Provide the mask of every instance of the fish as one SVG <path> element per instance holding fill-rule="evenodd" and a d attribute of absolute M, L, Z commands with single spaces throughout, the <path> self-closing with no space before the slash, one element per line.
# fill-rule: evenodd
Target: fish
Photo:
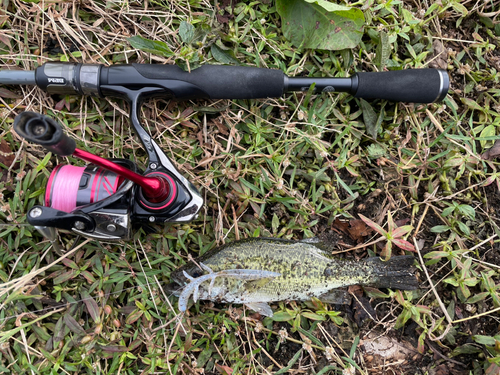
<path fill-rule="evenodd" d="M 220 303 L 230 303 L 243 304 L 264 316 L 272 316 L 273 312 L 268 303 L 288 300 L 305 301 L 315 298 L 328 303 L 343 303 L 346 292 L 340 288 L 358 284 L 365 286 L 406 290 L 413 290 L 418 288 L 413 256 L 395 256 L 386 261 L 378 257 L 372 257 L 359 261 L 340 259 L 331 256 L 328 245 L 316 238 L 299 241 L 262 237 L 239 240 L 211 250 L 195 260 L 189 262 L 172 272 L 171 278 L 179 287 L 176 293 L 179 297 L 179 311 L 186 311 L 188 298 L 194 293 L 195 299 L 208 300 Z"/>

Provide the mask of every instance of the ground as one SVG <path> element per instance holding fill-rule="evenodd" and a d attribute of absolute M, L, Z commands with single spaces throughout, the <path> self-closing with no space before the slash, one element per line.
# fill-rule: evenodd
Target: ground
<path fill-rule="evenodd" d="M 109 243 L 83 239 L 67 232 L 59 232 L 60 254 L 26 222 L 26 213 L 34 204 L 42 204 L 48 177 L 57 164 L 85 165 L 74 157 L 57 157 L 20 138 L 12 129 L 15 116 L 25 110 L 44 113 L 59 121 L 81 149 L 109 158 L 127 158 L 145 168 L 147 155 L 127 121 L 128 106 L 120 100 L 48 94 L 29 86 L 1 86 L 0 93 L 2 120 L 0 136 L 0 371 L 7 373 L 194 373 L 217 374 L 261 373 L 460 374 L 500 374 L 499 275 L 500 258 L 499 237 L 500 182 L 498 170 L 499 83 L 499 1 L 367 0 L 349 4 L 363 11 L 365 22 L 362 39 L 354 48 L 335 51 L 298 46 L 286 39 L 276 1 L 243 2 L 198 0 L 123 2 L 50 2 L 6 0 L 0 17 L 0 59 L 2 69 L 32 69 L 49 60 L 107 64 L 132 63 L 176 64 L 188 71 L 202 64 L 247 65 L 284 70 L 288 76 L 347 77 L 357 72 L 433 67 L 447 70 L 451 89 L 443 102 L 426 105 L 375 100 L 363 102 L 346 93 L 291 93 L 267 100 L 151 100 L 142 105 L 143 124 L 185 177 L 203 193 L 204 205 L 197 220 L 185 224 L 135 225 L 133 240 Z M 188 312 L 180 315 L 170 279 L 171 272 L 210 249 L 236 239 L 262 236 L 299 240 L 317 236 L 329 244 L 333 256 L 359 260 L 372 256 L 414 255 L 419 290 L 407 292 L 358 286 L 348 288 L 353 301 L 347 305 L 289 301 L 273 303 L 274 318 L 264 317 L 241 306 L 202 301 L 189 304 Z"/>

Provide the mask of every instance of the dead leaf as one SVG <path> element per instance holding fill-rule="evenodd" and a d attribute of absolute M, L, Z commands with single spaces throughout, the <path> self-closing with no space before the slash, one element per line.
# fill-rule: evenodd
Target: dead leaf
<path fill-rule="evenodd" d="M 430 60 L 429 65 L 430 68 L 434 68 L 446 70 L 448 67 L 448 53 L 442 42 L 440 40 L 436 39 L 433 43 L 433 55 L 432 55 Z"/>
<path fill-rule="evenodd" d="M 367 226 L 362 220 L 358 219 L 354 219 L 349 222 L 350 226 L 348 230 L 349 234 L 353 240 L 354 240 L 359 243 L 363 242 L 365 237 L 367 237 L 370 233 L 373 230 Z"/>
<path fill-rule="evenodd" d="M 493 146 L 482 154 L 481 157 L 483 160 L 487 160 L 491 161 L 500 155 L 500 140 L 496 140 Z"/>
<path fill-rule="evenodd" d="M 58 111 L 60 111 L 64 108 L 66 104 L 66 101 L 63 97 L 63 99 L 56 103 L 55 107 L 54 108 Z"/>
<path fill-rule="evenodd" d="M 340 218 L 336 218 L 332 225 L 332 229 L 338 231 L 336 232 L 341 232 L 347 235 L 349 235 L 349 223 L 346 221 L 342 221 L 338 219 Z"/>
<path fill-rule="evenodd" d="M 15 159 L 15 156 L 11 149 L 6 140 L 2 140 L 0 144 L 0 163 L 4 164 L 7 168 L 10 168 Z"/>
<path fill-rule="evenodd" d="M 348 292 L 354 297 L 352 301 L 352 309 L 354 313 L 353 316 L 354 320 L 358 327 L 362 327 L 367 320 L 371 320 L 376 318 L 376 313 L 369 301 L 369 299 L 364 296 L 363 288 L 359 285 L 355 285 L 348 288 Z"/>
<path fill-rule="evenodd" d="M 403 219 L 395 220 L 394 222 L 396 226 L 396 227 L 400 227 L 405 225 L 409 223 L 410 221 L 410 219 L 409 218 L 405 218 Z"/>
<path fill-rule="evenodd" d="M 212 121 L 216 126 L 219 132 L 224 135 L 226 136 L 229 135 L 229 132 L 227 127 L 218 119 L 213 119 Z"/>
<path fill-rule="evenodd" d="M 216 15 L 218 23 L 225 24 L 229 23 L 229 20 L 234 18 L 234 13 L 235 1 L 227 0 L 222 0 L 219 4 L 215 3 L 217 4 L 218 11 Z M 231 13 L 228 13 L 226 9 L 230 4 L 232 9 Z"/>
<path fill-rule="evenodd" d="M 6 89 L 2 88 L 0 88 L 0 97 L 4 98 L 13 99 L 17 99 L 21 98 L 21 96 Z"/>
<path fill-rule="evenodd" d="M 371 332 L 368 338 L 360 341 L 360 346 L 364 357 L 369 356 L 373 358 L 369 364 L 374 367 L 388 363 L 403 363 L 406 361 L 412 361 L 414 356 L 418 354 L 417 350 L 408 342 L 404 341 L 399 341 L 395 338 L 390 337 Z"/>
<path fill-rule="evenodd" d="M 223 375 L 232 375 L 233 371 L 234 370 L 230 367 L 222 365 L 220 365 L 216 363 L 215 366 L 219 372 Z"/>

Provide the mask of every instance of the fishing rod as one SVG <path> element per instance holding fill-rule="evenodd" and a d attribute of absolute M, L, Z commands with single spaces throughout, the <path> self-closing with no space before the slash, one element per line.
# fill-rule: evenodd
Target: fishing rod
<path fill-rule="evenodd" d="M 141 104 L 154 96 L 179 100 L 196 99 L 250 99 L 279 97 L 288 92 L 308 91 L 313 87 L 315 92 L 347 92 L 359 98 L 424 103 L 440 102 L 449 90 L 449 77 L 445 71 L 434 69 L 415 69 L 372 73 L 361 72 L 347 78 L 327 78 L 289 77 L 279 70 L 250 67 L 205 65 L 188 73 L 173 65 L 132 64 L 107 66 L 95 64 L 48 62 L 32 71 L 0 70 L 0 85 L 34 85 L 51 94 L 122 98 L 128 102 L 130 121 L 148 156 L 146 168 L 142 173 L 136 164 L 126 159 L 105 159 L 76 148 L 75 141 L 65 135 L 61 126 L 51 118 L 32 112 L 23 112 L 15 118 L 14 128 L 19 135 L 60 156 L 72 155 L 92 163 L 84 167 L 59 165 L 52 172 L 48 181 L 44 204 L 32 207 L 27 214 L 28 222 L 34 226 L 55 245 L 55 229 L 66 229 L 84 237 L 102 240 L 126 240 L 130 238 L 132 223 L 188 222 L 196 217 L 203 203 L 200 193 L 175 167 L 168 157 L 142 126 L 140 120 Z"/>
<path fill-rule="evenodd" d="M 358 98 L 373 99 L 385 99 L 398 102 L 430 103 L 443 100 L 449 90 L 449 77 L 445 71 L 436 69 L 414 69 L 380 72 L 359 72 L 348 78 L 287 77 L 281 70 L 239 66 L 204 65 L 190 72 L 186 72 L 174 65 L 138 64 L 115 65 L 109 66 L 94 64 L 48 62 L 33 71 L 7 70 L 0 70 L 0 84 L 11 85 L 35 85 L 51 94 L 76 95 L 90 95 L 100 97 L 124 97 L 129 100 L 158 96 L 180 100 L 193 99 L 250 99 L 280 97 L 286 92 L 307 91 L 313 84 L 316 92 L 347 92 Z"/>

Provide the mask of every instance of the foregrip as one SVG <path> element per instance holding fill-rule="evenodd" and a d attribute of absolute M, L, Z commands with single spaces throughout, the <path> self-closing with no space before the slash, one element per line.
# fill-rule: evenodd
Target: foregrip
<path fill-rule="evenodd" d="M 353 77 L 357 77 L 357 90 L 354 97 L 369 99 L 385 99 L 398 102 L 431 103 L 444 99 L 448 91 L 449 85 L 449 78 L 445 71 L 434 69 L 410 69 L 408 70 L 381 72 L 362 72 L 358 73 Z"/>
<path fill-rule="evenodd" d="M 274 97 L 280 97 L 284 91 L 284 73 L 279 70 L 261 68 L 234 66 L 205 65 L 193 70 L 190 72 L 186 72 L 174 65 L 163 65 L 131 64 L 143 77 L 150 79 L 154 79 L 158 81 L 173 80 L 185 82 L 193 85 L 197 87 L 207 94 L 210 99 L 250 99 Z"/>

